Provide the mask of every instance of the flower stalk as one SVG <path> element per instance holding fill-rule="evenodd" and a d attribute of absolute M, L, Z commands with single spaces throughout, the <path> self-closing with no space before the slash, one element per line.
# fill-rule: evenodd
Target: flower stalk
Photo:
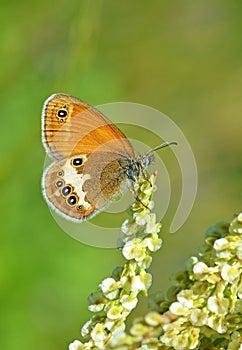
<path fill-rule="evenodd" d="M 235 217 L 230 224 L 222 222 L 211 227 L 206 233 L 205 241 L 199 251 L 198 256 L 193 256 L 187 261 L 184 270 L 173 276 L 172 285 L 165 296 L 160 291 L 150 296 L 150 311 L 145 315 L 134 320 L 129 332 L 126 329 L 126 319 L 137 304 L 139 295 L 147 295 L 152 282 L 152 276 L 147 271 L 152 261 L 152 253 L 160 249 L 162 242 L 158 235 L 162 225 L 156 222 L 155 214 L 151 212 L 153 205 L 152 199 L 155 186 L 155 176 L 153 175 L 148 179 L 141 179 L 134 185 L 135 197 L 140 199 L 131 206 L 131 218 L 123 223 L 119 244 L 126 261 L 123 267 L 119 267 L 114 270 L 111 277 L 104 279 L 99 285 L 98 290 L 89 296 L 89 310 L 96 314 L 82 327 L 83 342 L 76 340 L 69 345 L 69 350 L 96 349 L 118 349 L 122 350 L 147 349 L 175 350 L 190 349 L 215 349 L 242 350 L 242 213 Z"/>

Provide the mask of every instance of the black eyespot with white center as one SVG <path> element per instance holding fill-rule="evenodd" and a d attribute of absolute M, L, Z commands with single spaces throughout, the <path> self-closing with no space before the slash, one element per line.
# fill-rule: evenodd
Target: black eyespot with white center
<path fill-rule="evenodd" d="M 63 196 L 65 196 L 65 197 L 69 195 L 70 194 L 72 190 L 71 186 L 67 185 L 68 186 L 63 187 L 62 192 Z"/>
<path fill-rule="evenodd" d="M 62 180 L 58 180 L 56 183 L 56 187 L 60 188 L 61 187 L 63 186 L 63 181 Z"/>
<path fill-rule="evenodd" d="M 72 195 L 68 197 L 67 202 L 69 205 L 74 206 L 77 202 L 77 197 L 74 195 Z"/>
<path fill-rule="evenodd" d="M 60 169 L 57 173 L 57 176 L 62 177 L 64 174 L 65 173 L 61 170 Z"/>
<path fill-rule="evenodd" d="M 84 210 L 84 206 L 83 205 L 79 205 L 78 204 L 77 209 L 81 211 Z"/>
<path fill-rule="evenodd" d="M 79 157 L 78 158 L 74 158 L 72 161 L 73 166 L 78 167 L 82 165 L 83 161 L 83 159 Z"/>
<path fill-rule="evenodd" d="M 67 111 L 63 109 L 60 109 L 57 114 L 58 117 L 61 118 L 65 118 L 67 115 Z"/>

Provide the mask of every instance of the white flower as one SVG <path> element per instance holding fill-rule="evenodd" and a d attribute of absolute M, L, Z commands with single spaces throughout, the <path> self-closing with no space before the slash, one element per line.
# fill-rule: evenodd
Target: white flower
<path fill-rule="evenodd" d="M 227 298 L 221 297 L 212 296 L 208 298 L 208 309 L 212 312 L 216 314 L 218 314 L 223 315 L 227 313 L 229 305 L 229 301 Z"/>
<path fill-rule="evenodd" d="M 156 326 L 160 324 L 161 324 L 162 317 L 158 312 L 152 311 L 147 314 L 146 313 L 145 319 L 146 323 L 150 325 L 151 326 Z"/>
<path fill-rule="evenodd" d="M 188 308 L 183 306 L 181 303 L 177 302 L 173 302 L 170 306 L 170 308 L 169 308 L 172 313 L 179 316 L 186 315 L 188 310 Z"/>
<path fill-rule="evenodd" d="M 207 325 L 218 332 L 218 333 L 222 334 L 226 332 L 227 330 L 227 326 L 225 322 L 223 317 L 220 315 L 215 315 L 217 314 L 213 315 L 208 318 Z"/>
<path fill-rule="evenodd" d="M 120 335 L 124 332 L 125 328 L 125 324 L 122 319 L 118 320 L 111 320 L 107 318 L 105 322 L 105 328 L 109 330 L 112 334 L 113 336 L 115 333 L 116 337 L 118 333 Z"/>
<path fill-rule="evenodd" d="M 88 310 L 92 312 L 97 312 L 101 311 L 104 307 L 105 304 L 101 303 L 99 304 L 92 304 L 88 306 Z"/>
<path fill-rule="evenodd" d="M 113 291 L 119 288 L 120 288 L 120 283 L 115 280 L 116 279 L 111 278 L 107 278 L 105 279 L 104 279 L 100 285 L 100 287 L 103 293 L 105 294 Z"/>
<path fill-rule="evenodd" d="M 225 250 L 223 251 L 217 251 L 217 254 L 216 254 L 218 258 L 222 259 L 226 259 L 227 260 L 232 256 L 232 252 L 229 250 Z"/>
<path fill-rule="evenodd" d="M 238 215 L 237 219 L 239 223 L 242 223 L 242 212 Z"/>
<path fill-rule="evenodd" d="M 193 299 L 193 294 L 192 290 L 183 290 L 177 295 L 177 299 L 180 303 L 182 305 L 187 308 L 192 308 L 194 302 Z"/>
<path fill-rule="evenodd" d="M 143 240 L 139 238 L 135 238 L 137 239 L 133 239 L 125 243 L 124 248 L 123 246 L 122 252 L 124 256 L 127 260 L 135 259 L 137 261 L 142 261 L 146 256 L 146 251 L 145 253 L 146 247 L 146 242 Z"/>
<path fill-rule="evenodd" d="M 92 320 L 87 321 L 85 324 L 84 324 L 82 328 L 81 333 L 84 338 L 90 333 L 92 324 Z"/>
<path fill-rule="evenodd" d="M 240 264 L 238 263 L 233 265 L 225 264 L 222 268 L 221 275 L 224 280 L 231 283 L 232 282 L 238 277 L 239 277 L 240 273 Z"/>
<path fill-rule="evenodd" d="M 148 290 L 151 285 L 152 281 L 152 277 L 151 274 L 144 272 L 146 271 L 141 271 L 139 275 L 134 276 L 132 282 L 131 287 L 131 291 L 135 292 Z"/>
<path fill-rule="evenodd" d="M 194 274 L 202 274 L 209 273 L 209 269 L 207 265 L 206 264 L 202 262 L 199 262 L 194 265 L 193 270 Z"/>
<path fill-rule="evenodd" d="M 122 296 L 120 300 L 124 308 L 131 311 L 133 309 L 136 307 L 138 300 L 136 294 L 137 293 L 131 293 L 130 295 L 126 294 Z"/>
<path fill-rule="evenodd" d="M 130 333 L 134 336 L 141 337 L 139 336 L 143 337 L 144 335 L 145 334 L 149 332 L 150 327 L 146 325 L 144 325 L 140 323 L 136 323 L 135 325 L 134 323 L 130 330 Z"/>
<path fill-rule="evenodd" d="M 80 341 L 76 340 L 74 342 L 69 345 L 69 350 L 79 350 L 79 349 L 81 350 L 83 345 Z"/>
<path fill-rule="evenodd" d="M 159 232 L 161 227 L 161 224 L 160 223 L 156 223 L 156 214 L 152 213 L 152 215 L 151 213 L 147 222 L 145 232 L 149 234 L 152 233 Z"/>
<path fill-rule="evenodd" d="M 137 265 L 142 269 L 146 269 L 150 267 L 152 261 L 152 257 L 151 256 L 146 254 L 146 255 L 145 259 L 142 260 L 138 262 L 137 261 Z"/>
<path fill-rule="evenodd" d="M 91 330 L 91 335 L 92 339 L 96 342 L 102 342 L 106 339 L 107 335 L 105 330 L 105 326 L 103 324 L 99 323 L 97 323 L 94 327 L 92 331 Z"/>
<path fill-rule="evenodd" d="M 214 243 L 214 249 L 220 251 L 220 250 L 224 250 L 228 248 L 229 248 L 229 243 L 227 239 L 225 238 L 220 238 L 222 239 L 217 239 Z"/>
<path fill-rule="evenodd" d="M 123 223 L 121 227 L 121 231 L 126 234 L 127 234 L 127 233 L 129 230 L 129 219 L 126 219 Z"/>
<path fill-rule="evenodd" d="M 208 316 L 208 311 L 204 308 L 202 309 L 196 308 L 192 310 L 190 317 L 191 323 L 197 326 L 201 326 L 206 325 Z"/>
<path fill-rule="evenodd" d="M 115 320 L 118 319 L 122 317 L 123 308 L 122 305 L 114 305 L 116 304 L 112 305 L 112 304 L 106 309 L 107 313 L 107 317 L 111 320 Z"/>
<path fill-rule="evenodd" d="M 214 267 L 209 267 L 203 262 L 197 262 L 193 267 L 193 271 L 196 278 L 202 281 L 206 280 L 210 283 L 214 284 L 220 280 L 219 276 L 215 273 L 217 273 L 219 269 L 218 266 Z"/>
<path fill-rule="evenodd" d="M 139 227 L 137 223 L 135 222 L 130 223 L 129 220 L 130 219 L 126 219 L 123 223 L 121 227 L 121 230 L 125 235 L 130 236 L 136 233 L 137 233 Z"/>
<path fill-rule="evenodd" d="M 158 236 L 158 234 L 152 234 L 152 236 L 147 238 L 146 239 L 147 246 L 150 251 L 154 252 L 160 249 L 161 245 L 162 245 L 162 241 Z"/>
<path fill-rule="evenodd" d="M 137 224 L 143 226 L 150 220 L 150 215 L 148 210 L 143 210 L 142 212 L 138 213 L 134 213 L 134 215 L 133 215 Z"/>

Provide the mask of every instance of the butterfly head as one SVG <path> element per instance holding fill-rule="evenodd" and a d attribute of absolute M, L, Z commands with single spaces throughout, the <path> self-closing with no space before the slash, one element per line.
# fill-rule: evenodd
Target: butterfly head
<path fill-rule="evenodd" d="M 146 154 L 142 156 L 138 156 L 137 158 L 131 159 L 128 162 L 124 167 L 127 178 L 133 181 L 135 181 L 142 176 L 144 176 L 144 170 L 146 170 L 154 161 L 154 153 L 149 153 L 151 154 Z"/>
<path fill-rule="evenodd" d="M 152 149 L 145 154 L 134 159 L 130 161 L 127 167 L 126 168 L 126 174 L 129 179 L 134 180 L 138 179 L 140 176 L 144 176 L 144 170 L 145 170 L 153 163 L 155 159 L 154 152 L 155 151 L 168 146 L 178 144 L 175 142 L 165 142 L 160 145 Z"/>
<path fill-rule="evenodd" d="M 141 168 L 144 169 L 148 168 L 154 161 L 155 157 L 153 152 L 149 153 L 148 153 L 142 156 L 139 161 Z"/>

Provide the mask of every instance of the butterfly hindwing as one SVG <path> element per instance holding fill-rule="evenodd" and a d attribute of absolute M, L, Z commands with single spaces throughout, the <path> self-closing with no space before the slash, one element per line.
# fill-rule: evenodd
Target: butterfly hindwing
<path fill-rule="evenodd" d="M 80 222 L 92 217 L 109 204 L 112 199 L 122 192 L 127 184 L 127 179 L 123 171 L 123 163 L 125 160 L 111 153 L 94 153 L 92 154 L 78 154 L 71 157 L 56 161 L 47 168 L 44 173 L 42 183 L 44 196 L 51 207 L 61 215 L 71 220 Z"/>

